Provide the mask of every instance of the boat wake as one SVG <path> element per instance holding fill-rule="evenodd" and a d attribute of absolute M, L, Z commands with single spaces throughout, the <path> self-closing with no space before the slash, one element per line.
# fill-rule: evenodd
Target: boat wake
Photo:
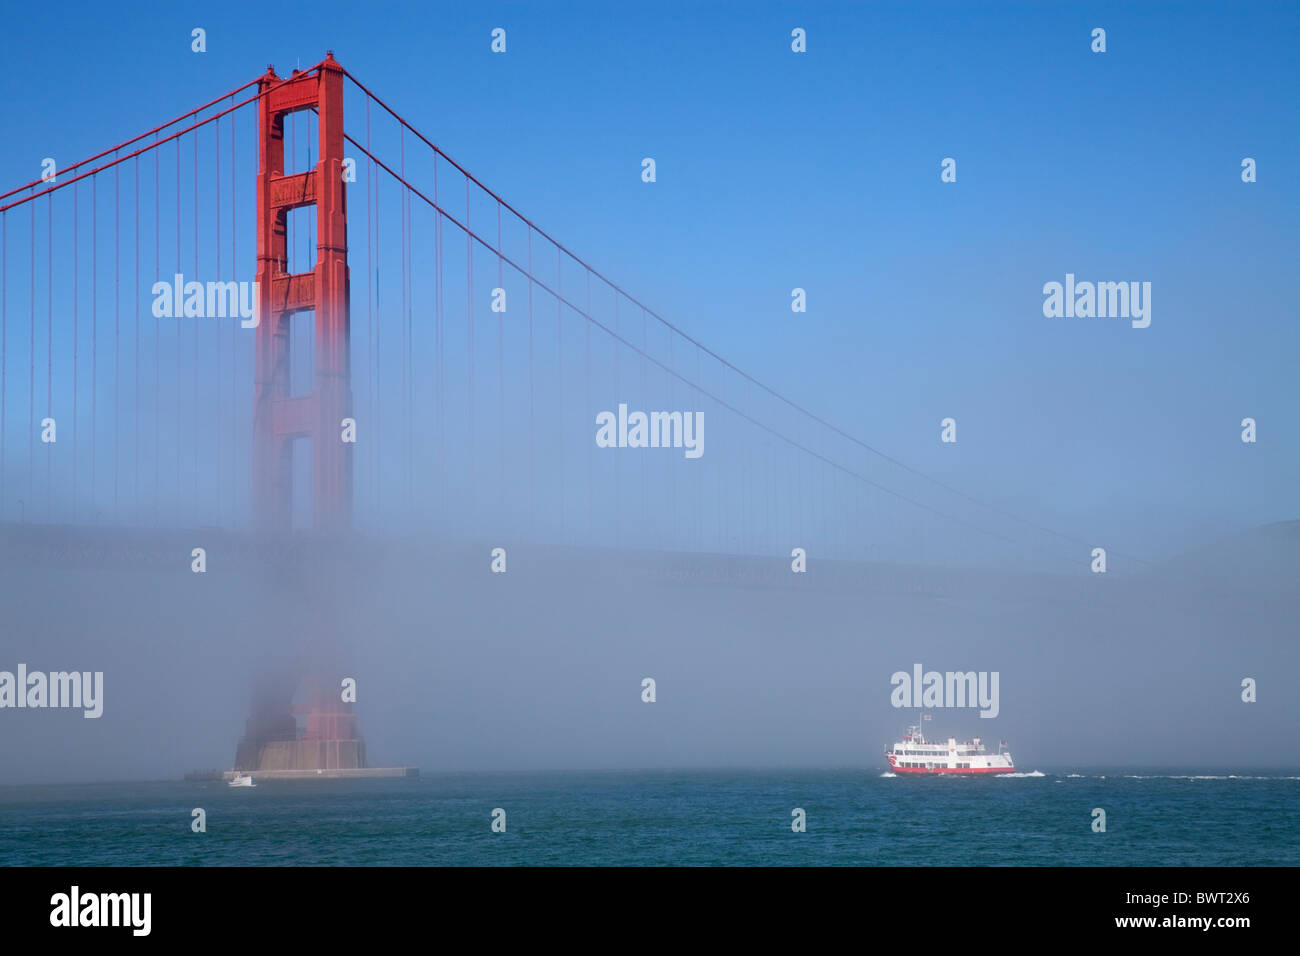
<path fill-rule="evenodd" d="M 1250 775 L 1227 774 L 1223 775 L 1157 774 L 1146 775 L 1124 774 L 1119 779 L 1142 780 L 1263 780 L 1286 779 L 1295 780 L 1300 778 L 1292 776 Z M 1099 775 L 1070 773 L 1062 776 L 1066 779 L 1107 779 L 1106 775 Z M 1009 774 L 1004 776 L 1013 776 Z"/>
<path fill-rule="evenodd" d="M 1127 779 L 1136 779 L 1140 780 L 1153 779 L 1215 780 L 1244 779 L 1250 780 L 1275 779 L 1267 776 L 1241 775 L 1229 774 L 1231 775 L 1123 775 Z"/>
<path fill-rule="evenodd" d="M 1014 772 L 994 775 L 999 778 L 1027 778 L 1046 777 L 1045 773 L 1038 771 L 1030 772 Z"/>

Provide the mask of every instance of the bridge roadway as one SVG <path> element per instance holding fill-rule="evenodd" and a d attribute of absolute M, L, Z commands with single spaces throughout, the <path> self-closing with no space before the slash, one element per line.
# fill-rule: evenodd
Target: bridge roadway
<path fill-rule="evenodd" d="M 548 577 L 569 566 L 599 565 L 661 586 L 922 595 L 941 598 L 993 598 L 1029 590 L 1039 595 L 1069 598 L 1079 595 L 1079 577 L 1059 574 L 834 560 L 810 556 L 806 573 L 793 572 L 790 557 L 651 550 L 590 548 L 531 543 L 442 539 L 433 534 L 387 537 L 356 534 L 328 536 L 313 533 L 263 535 L 212 527 L 186 530 L 26 524 L 0 524 L 0 568 L 112 569 L 116 571 L 191 571 L 194 548 L 202 548 L 209 571 L 223 566 L 289 570 L 320 566 L 361 573 L 389 563 L 437 565 L 441 572 L 490 572 L 492 548 L 506 545 L 508 575 L 544 570 Z"/>

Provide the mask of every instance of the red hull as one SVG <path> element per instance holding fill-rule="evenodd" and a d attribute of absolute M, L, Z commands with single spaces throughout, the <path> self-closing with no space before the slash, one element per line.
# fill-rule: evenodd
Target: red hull
<path fill-rule="evenodd" d="M 891 767 L 891 771 L 898 774 L 911 774 L 918 775 L 941 774 L 979 775 L 988 774 L 1003 774 L 1016 772 L 1014 766 L 1003 768 L 981 768 L 977 769 L 967 768 L 935 768 L 931 769 L 915 768 Z"/>

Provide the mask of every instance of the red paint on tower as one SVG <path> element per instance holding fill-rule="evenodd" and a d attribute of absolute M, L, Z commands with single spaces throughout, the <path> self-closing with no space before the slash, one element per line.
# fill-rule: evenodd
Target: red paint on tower
<path fill-rule="evenodd" d="M 311 437 L 313 462 L 313 524 L 317 530 L 338 532 L 352 526 L 352 444 L 342 441 L 342 420 L 351 416 L 349 290 L 347 251 L 343 116 L 343 71 L 331 54 L 316 67 L 280 80 L 271 67 L 259 81 L 259 170 L 257 180 L 257 238 L 260 323 L 256 330 L 253 477 L 255 520 L 263 530 L 289 530 L 292 522 L 292 443 L 295 438 Z M 319 118 L 319 160 L 314 169 L 286 176 L 284 170 L 284 116 L 304 109 L 315 109 Z M 289 323 L 293 313 L 308 310 L 315 312 L 315 351 L 313 391 L 301 396 L 290 396 Z M 317 257 L 312 272 L 289 274 L 286 239 L 287 217 L 291 209 L 316 205 Z"/>

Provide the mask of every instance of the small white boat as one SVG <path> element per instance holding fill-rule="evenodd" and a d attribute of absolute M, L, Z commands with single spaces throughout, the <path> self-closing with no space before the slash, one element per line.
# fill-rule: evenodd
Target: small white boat
<path fill-rule="evenodd" d="M 232 778 L 228 782 L 228 786 L 233 787 L 254 787 L 256 786 L 251 775 L 236 772 Z"/>

